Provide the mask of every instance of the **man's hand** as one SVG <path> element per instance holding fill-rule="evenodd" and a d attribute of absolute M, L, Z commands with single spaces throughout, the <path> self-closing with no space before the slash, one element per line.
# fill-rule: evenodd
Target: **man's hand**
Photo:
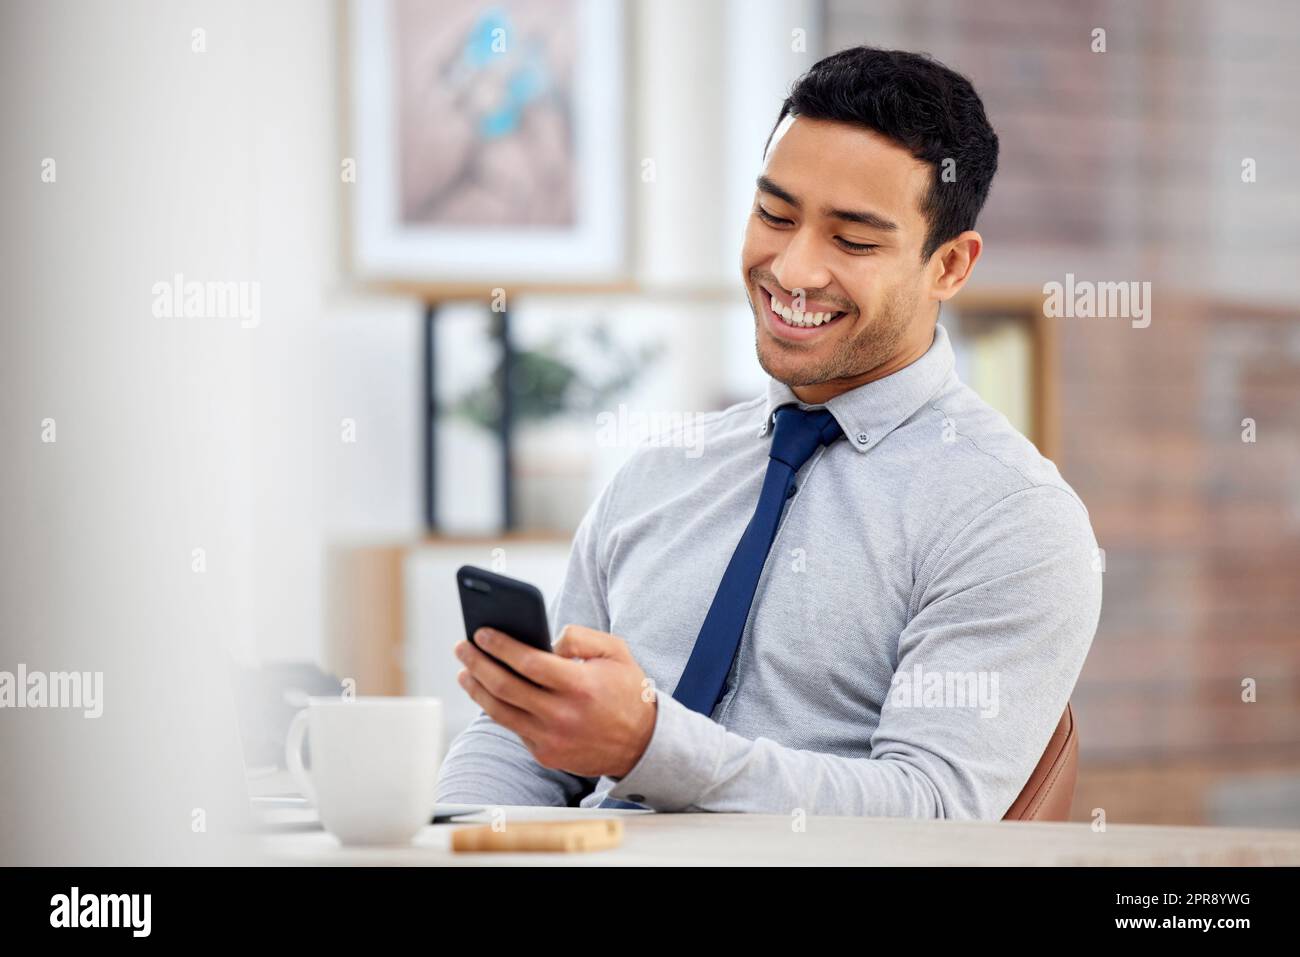
<path fill-rule="evenodd" d="M 636 765 L 653 735 L 657 709 L 655 690 L 621 638 L 581 626 L 567 625 L 554 645 L 554 654 L 540 651 L 494 629 L 480 628 L 473 637 L 486 654 L 469 641 L 460 641 L 453 651 L 465 666 L 457 681 L 494 721 L 518 734 L 540 765 L 586 777 L 624 777 Z M 535 684 L 511 674 L 495 657 Z"/>

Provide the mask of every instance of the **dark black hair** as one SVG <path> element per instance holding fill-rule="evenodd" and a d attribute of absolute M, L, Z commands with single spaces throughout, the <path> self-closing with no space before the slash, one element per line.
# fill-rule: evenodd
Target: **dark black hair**
<path fill-rule="evenodd" d="M 871 129 L 901 144 L 918 159 L 931 164 L 931 182 L 921 209 L 930 226 L 921 255 L 926 261 L 942 243 L 975 226 L 997 168 L 998 139 L 987 118 L 982 102 L 969 80 L 925 54 L 857 46 L 824 57 L 795 82 L 767 142 L 787 115 L 842 122 Z M 955 161 L 953 182 L 942 181 L 942 163 L 946 158 Z"/>

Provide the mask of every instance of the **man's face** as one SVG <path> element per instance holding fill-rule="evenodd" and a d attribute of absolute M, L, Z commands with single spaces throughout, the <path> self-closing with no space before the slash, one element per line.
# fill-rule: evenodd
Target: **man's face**
<path fill-rule="evenodd" d="M 928 225 L 919 208 L 931 178 L 931 168 L 880 134 L 846 124 L 798 117 L 779 129 L 769 150 L 747 226 L 742 253 L 743 274 L 755 320 L 758 361 L 769 375 L 793 387 L 873 377 L 903 355 L 915 358 L 929 346 L 934 312 L 927 269 L 920 256 Z M 804 319 L 784 317 L 770 304 L 775 294 L 779 309 L 802 306 Z M 828 320 L 813 326 L 820 312 Z"/>

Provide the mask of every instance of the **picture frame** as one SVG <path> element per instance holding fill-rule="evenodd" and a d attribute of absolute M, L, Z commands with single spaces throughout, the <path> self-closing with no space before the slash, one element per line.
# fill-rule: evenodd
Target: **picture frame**
<path fill-rule="evenodd" d="M 354 273 L 363 280 L 414 287 L 428 300 L 464 295 L 475 289 L 617 288 L 628 281 L 626 141 L 625 9 L 621 0 L 453 0 L 434 6 L 413 0 L 352 1 L 349 8 L 350 137 L 353 168 L 350 251 Z"/>

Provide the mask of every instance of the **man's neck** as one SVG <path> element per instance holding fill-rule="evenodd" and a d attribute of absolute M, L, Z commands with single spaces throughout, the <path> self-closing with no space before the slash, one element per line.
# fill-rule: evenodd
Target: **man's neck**
<path fill-rule="evenodd" d="M 916 344 L 901 352 L 875 368 L 855 376 L 829 380 L 809 385 L 792 386 L 791 390 L 801 402 L 811 405 L 822 405 L 837 396 L 866 384 L 889 376 L 907 367 L 922 357 L 928 350 L 933 341 L 933 328 L 930 335 L 926 337 L 923 344 Z"/>

